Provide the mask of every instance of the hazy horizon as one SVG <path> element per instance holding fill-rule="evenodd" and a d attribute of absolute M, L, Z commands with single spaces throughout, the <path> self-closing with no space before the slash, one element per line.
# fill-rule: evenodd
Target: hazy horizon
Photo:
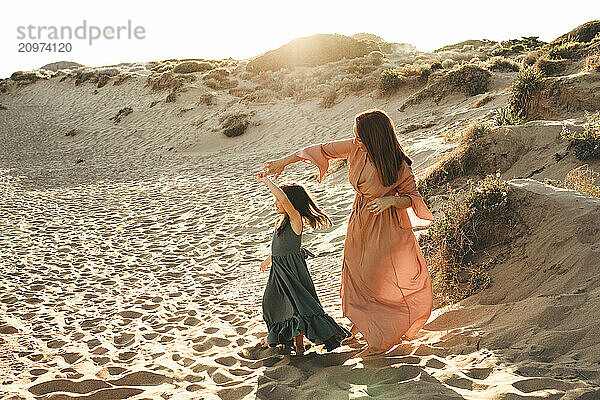
<path fill-rule="evenodd" d="M 15 71 L 36 69 L 48 63 L 64 60 L 73 61 L 90 66 L 114 65 L 124 62 L 142 62 L 155 60 L 189 58 L 221 59 L 225 58 L 246 59 L 276 48 L 294 39 L 319 33 L 337 33 L 349 36 L 362 32 L 375 34 L 390 42 L 408 43 L 425 52 L 469 39 L 487 39 L 497 41 L 519 38 L 523 36 L 538 36 L 541 40 L 550 41 L 584 23 L 599 17 L 600 6 L 591 2 L 579 2 L 576 7 L 562 7 L 559 12 L 545 2 L 524 3 L 511 0 L 503 3 L 502 7 L 486 9 L 473 0 L 457 3 L 429 2 L 425 8 L 414 4 L 403 5 L 392 2 L 381 2 L 379 8 L 362 6 L 358 1 L 324 3 L 311 0 L 299 6 L 268 1 L 249 4 L 231 0 L 225 7 L 220 4 L 172 3 L 163 9 L 141 8 L 137 2 L 123 3 L 108 0 L 106 8 L 85 10 L 85 4 L 68 1 L 61 3 L 61 8 L 44 9 L 45 3 L 39 2 L 25 15 L 19 13 L 16 5 L 6 4 L 7 14 L 16 16 L 0 27 L 3 61 L 0 68 L 0 77 L 7 77 Z M 84 40 L 71 40 L 73 51 L 62 53 L 51 52 L 37 53 L 18 52 L 19 42 L 32 41 L 17 39 L 17 26 L 80 26 L 83 20 L 100 27 L 122 25 L 129 21 L 144 28 L 145 40 L 98 40 L 91 46 Z M 226 27 L 221 21 L 228 21 Z"/>

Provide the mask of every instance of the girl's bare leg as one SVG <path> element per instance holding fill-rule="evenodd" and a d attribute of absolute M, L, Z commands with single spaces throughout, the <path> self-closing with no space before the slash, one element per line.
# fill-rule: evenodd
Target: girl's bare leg
<path fill-rule="evenodd" d="M 303 339 L 304 339 L 303 333 L 302 332 L 297 336 L 295 338 L 296 355 L 303 355 L 304 351 L 305 351 Z"/>
<path fill-rule="evenodd" d="M 262 348 L 268 348 L 269 346 L 267 340 L 267 338 L 265 337 L 263 337 L 260 342 Z"/>
<path fill-rule="evenodd" d="M 355 338 L 356 334 L 358 334 L 359 333 L 358 328 L 354 325 L 353 324 L 350 330 L 351 336 L 345 339 L 340 343 L 342 344 L 346 344 L 352 342 Z"/>

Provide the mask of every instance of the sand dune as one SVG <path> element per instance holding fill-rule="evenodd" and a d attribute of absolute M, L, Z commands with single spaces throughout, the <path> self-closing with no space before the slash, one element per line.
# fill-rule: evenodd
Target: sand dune
<path fill-rule="evenodd" d="M 598 254 L 598 200 L 529 180 L 510 181 L 522 200 L 521 214 L 528 229 L 492 273 L 493 286 L 455 306 L 436 311 L 429 325 L 415 340 L 403 344 L 384 357 L 371 360 L 352 358 L 358 350 L 345 345 L 329 355 L 312 346 L 304 357 L 290 357 L 257 345 L 266 332 L 259 305 L 266 278 L 257 268 L 268 252 L 274 217 L 271 197 L 250 178 L 261 162 L 308 144 L 351 136 L 352 115 L 373 105 L 389 110 L 398 126 L 426 123 L 429 127 L 401 135 L 401 140 L 420 171 L 453 145 L 439 134 L 487 114 L 504 103 L 514 73 L 494 73 L 488 90 L 495 98 L 482 107 L 470 108 L 481 96 L 450 95 L 438 104 L 428 101 L 400 112 L 396 111 L 415 90 L 400 91 L 395 97 L 349 96 L 327 110 L 316 99 L 296 104 L 292 99 L 246 104 L 230 93 L 217 90 L 213 106 L 197 105 L 199 96 L 213 91 L 198 82 L 189 84 L 173 103 L 164 101 L 166 93 L 146 87 L 146 72 L 117 85 L 109 84 L 99 89 L 89 81 L 78 85 L 60 76 L 13 88 L 1 95 L 0 126 L 0 197 L 0 396 L 7 399 L 283 399 L 348 399 L 370 397 L 396 399 L 591 399 L 599 397 L 597 260 Z M 309 167 L 291 166 L 281 181 L 306 184 L 335 223 L 323 232 L 305 234 L 304 245 L 319 256 L 308 262 L 318 292 L 327 312 L 342 322 L 339 295 L 340 266 L 345 228 L 353 198 L 344 167 L 326 177 L 324 185 L 315 184 Z M 508 128 L 509 133 L 487 138 L 489 148 L 517 153 L 502 169 L 504 178 L 560 178 L 577 163 L 569 156 L 555 166 L 549 160 L 567 145 L 556 140 L 562 120 Z M 247 133 L 229 139 L 220 132 L 219 117 L 228 111 L 255 111 Z M 581 111 L 569 111 L 565 117 L 573 125 L 582 125 Z M 117 123 L 110 119 L 127 106 L 133 110 Z"/>

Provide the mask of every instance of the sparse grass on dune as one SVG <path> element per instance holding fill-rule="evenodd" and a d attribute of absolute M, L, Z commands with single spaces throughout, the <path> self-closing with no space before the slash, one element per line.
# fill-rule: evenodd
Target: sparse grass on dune
<path fill-rule="evenodd" d="M 508 58 L 500 56 L 496 56 L 489 59 L 486 63 L 487 68 L 493 71 L 506 72 L 518 72 L 520 69 L 520 65 L 514 61 Z"/>
<path fill-rule="evenodd" d="M 577 158 L 581 160 L 600 159 L 600 111 L 595 111 L 593 114 L 586 111 L 585 113 L 586 121 L 581 132 L 569 130 L 565 127 L 561 133 L 561 137 L 569 142 L 569 147 L 573 149 Z"/>
<path fill-rule="evenodd" d="M 586 164 L 572 170 L 566 175 L 565 180 L 560 186 L 567 189 L 575 190 L 600 198 L 600 188 L 599 184 L 600 180 L 600 173 L 596 172 Z"/>
<path fill-rule="evenodd" d="M 428 85 L 408 98 L 398 110 L 403 111 L 408 107 L 412 105 L 418 104 L 431 97 L 437 104 L 446 96 L 457 93 L 462 93 L 468 96 L 485 93 L 487 91 L 491 76 L 491 73 L 486 69 L 474 64 L 465 64 L 455 68 L 450 71 L 437 71 L 430 76 Z"/>
<path fill-rule="evenodd" d="M 436 221 L 425 234 L 420 236 L 419 241 L 432 276 L 436 306 L 455 302 L 476 293 L 480 290 L 490 286 L 491 282 L 487 270 L 493 259 L 481 262 L 481 251 L 491 246 L 506 243 L 509 239 L 516 218 L 508 185 L 493 176 L 489 176 L 476 184 L 470 184 L 469 188 L 462 192 L 453 192 L 449 201 L 444 204 Z"/>
<path fill-rule="evenodd" d="M 480 164 L 481 150 L 476 140 L 492 131 L 492 124 L 489 122 L 473 122 L 465 129 L 461 133 L 458 146 L 449 153 L 445 155 L 435 164 L 431 167 L 418 179 L 417 184 L 418 190 L 423 196 L 426 202 L 429 202 L 429 197 L 436 188 L 440 188 L 455 179 L 470 174 L 476 174 L 490 172 L 485 169 L 490 166 Z"/>

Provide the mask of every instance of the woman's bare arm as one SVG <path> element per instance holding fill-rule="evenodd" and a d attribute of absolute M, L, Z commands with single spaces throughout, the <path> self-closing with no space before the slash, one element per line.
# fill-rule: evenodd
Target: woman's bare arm
<path fill-rule="evenodd" d="M 274 178 L 276 181 L 278 177 L 282 172 L 287 165 L 303 160 L 294 153 L 289 155 L 279 159 L 267 161 L 268 162 L 263 163 L 263 167 L 265 171 L 269 174 L 275 174 Z"/>

